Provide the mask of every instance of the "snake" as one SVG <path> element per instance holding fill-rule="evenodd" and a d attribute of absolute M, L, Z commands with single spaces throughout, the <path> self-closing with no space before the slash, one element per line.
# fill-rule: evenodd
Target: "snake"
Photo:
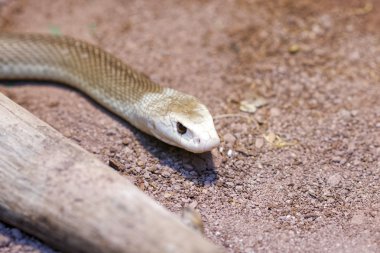
<path fill-rule="evenodd" d="M 194 153 L 201 153 L 209 151 L 218 146 L 220 142 L 212 117 L 208 109 L 195 97 L 173 89 L 159 85 L 144 74 L 135 70 L 118 58 L 97 46 L 88 42 L 64 35 L 4 33 L 0 35 L 0 79 L 11 80 L 25 80 L 50 81 L 65 84 L 83 92 L 98 103 L 125 120 L 140 130 L 166 143 Z"/>

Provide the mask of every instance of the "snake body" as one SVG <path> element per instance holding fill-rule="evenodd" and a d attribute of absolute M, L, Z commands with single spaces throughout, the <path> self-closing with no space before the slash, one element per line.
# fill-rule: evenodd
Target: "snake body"
<path fill-rule="evenodd" d="M 167 143 L 197 153 L 208 151 L 219 144 L 219 138 L 216 132 L 212 118 L 207 108 L 194 97 L 169 88 L 162 87 L 151 80 L 145 75 L 134 70 L 119 59 L 96 46 L 86 42 L 65 36 L 60 36 L 33 34 L 0 34 L 0 79 L 25 80 L 44 80 L 64 83 L 80 90 L 111 111 L 120 116 L 142 131 L 154 136 Z"/>

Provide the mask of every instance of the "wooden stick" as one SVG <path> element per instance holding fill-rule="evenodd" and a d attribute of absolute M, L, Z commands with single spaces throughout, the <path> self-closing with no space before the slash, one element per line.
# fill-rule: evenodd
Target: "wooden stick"
<path fill-rule="evenodd" d="M 154 253 L 169 252 L 199 253 L 206 252 L 224 252 L 223 250 L 209 242 L 200 235 L 183 225 L 179 219 L 148 197 L 127 180 L 77 145 L 68 140 L 55 130 L 10 100 L 0 93 L 0 219 L 4 222 L 15 226 L 37 237 L 63 252 L 99 252 Z"/>

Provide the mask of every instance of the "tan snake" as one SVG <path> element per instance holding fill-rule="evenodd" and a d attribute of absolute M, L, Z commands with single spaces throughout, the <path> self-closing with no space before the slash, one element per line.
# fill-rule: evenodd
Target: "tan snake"
<path fill-rule="evenodd" d="M 169 88 L 162 87 L 152 81 L 145 75 L 137 72 L 117 58 L 97 47 L 86 42 L 64 36 L 43 35 L 35 34 L 0 34 L 0 79 L 48 80 L 67 84 L 81 90 L 102 105 L 123 118 L 139 129 L 169 144 L 197 153 L 208 151 L 217 146 L 220 141 L 215 128 L 212 117 L 206 107 L 194 97 Z"/>

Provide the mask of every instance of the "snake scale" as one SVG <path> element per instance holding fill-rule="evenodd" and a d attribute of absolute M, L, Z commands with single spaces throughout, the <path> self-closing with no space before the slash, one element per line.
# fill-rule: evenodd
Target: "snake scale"
<path fill-rule="evenodd" d="M 86 42 L 65 36 L 60 36 L 36 34 L 0 34 L 0 79 L 21 80 L 41 80 L 52 81 L 66 84 L 80 90 L 108 109 L 121 117 L 142 131 L 153 136 L 167 143 L 195 153 L 207 152 L 218 145 L 220 141 L 215 128 L 212 117 L 207 108 L 194 97 L 169 88 L 162 87 L 151 80 L 145 75 L 134 70 L 119 59 L 96 46 Z"/>

